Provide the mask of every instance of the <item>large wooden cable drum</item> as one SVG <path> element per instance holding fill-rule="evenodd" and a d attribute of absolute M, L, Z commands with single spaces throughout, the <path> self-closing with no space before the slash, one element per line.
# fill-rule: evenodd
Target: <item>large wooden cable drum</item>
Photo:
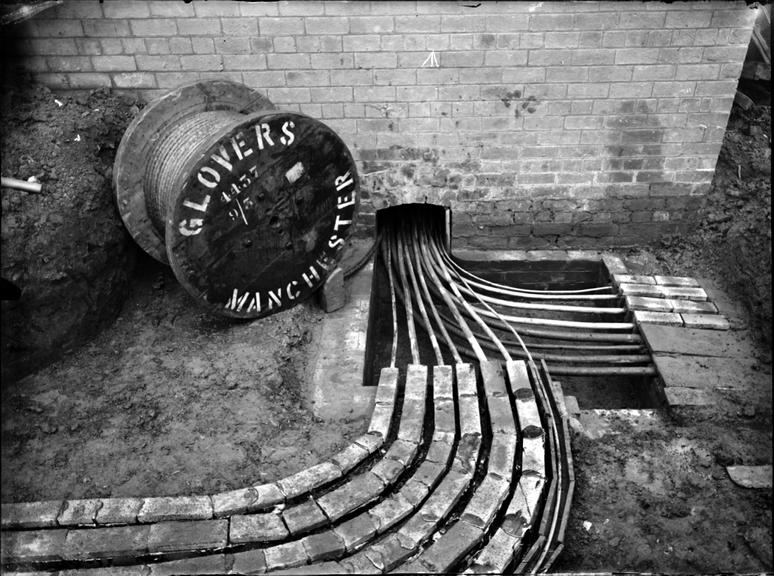
<path fill-rule="evenodd" d="M 225 81 L 206 81 L 184 86 L 149 104 L 132 123 L 123 137 L 115 162 L 114 179 L 118 209 L 128 230 L 146 253 L 170 265 L 179 281 L 199 302 L 217 314 L 242 318 L 258 318 L 295 305 L 317 289 L 340 259 L 343 248 L 355 222 L 359 204 L 359 178 L 351 154 L 337 134 L 321 122 L 303 114 L 279 111 L 264 97 L 243 85 Z"/>

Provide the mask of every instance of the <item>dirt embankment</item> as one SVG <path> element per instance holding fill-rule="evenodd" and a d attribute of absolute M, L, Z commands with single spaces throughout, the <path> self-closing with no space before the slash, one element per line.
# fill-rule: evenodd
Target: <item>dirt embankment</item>
<path fill-rule="evenodd" d="M 138 109 L 136 101 L 100 90 L 81 98 L 57 96 L 45 87 L 20 83 L 23 88 L 10 88 L 3 92 L 0 107 L 3 128 L 0 145 L 2 175 L 25 180 L 34 177 L 42 183 L 42 193 L 31 193 L 8 188 L 2 188 L 2 276 L 23 290 L 19 300 L 2 302 L 2 371 L 4 380 L 18 378 L 86 341 L 114 320 L 126 298 L 136 250 L 117 213 L 112 194 L 112 165 L 116 148 L 126 127 Z"/>
<path fill-rule="evenodd" d="M 735 105 L 731 114 L 712 185 L 705 204 L 698 218 L 698 225 L 691 234 L 664 239 L 656 254 L 670 270 L 683 274 L 716 279 L 730 294 L 744 302 L 749 312 L 751 325 L 759 339 L 770 349 L 772 312 L 771 305 L 771 111 L 769 106 L 755 106 L 746 112 Z"/>

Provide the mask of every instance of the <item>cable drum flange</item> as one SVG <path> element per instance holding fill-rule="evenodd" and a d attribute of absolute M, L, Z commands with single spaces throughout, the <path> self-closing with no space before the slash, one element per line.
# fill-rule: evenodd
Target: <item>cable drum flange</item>
<path fill-rule="evenodd" d="M 257 318 L 293 306 L 315 291 L 339 262 L 359 209 L 359 179 L 353 158 L 343 141 L 326 124 L 302 114 L 276 111 L 269 101 L 240 84 L 217 81 L 188 85 L 150 104 L 129 128 L 119 148 L 115 170 L 116 197 L 123 220 L 133 237 L 151 256 L 170 265 L 181 284 L 201 304 L 215 314 L 239 318 Z"/>

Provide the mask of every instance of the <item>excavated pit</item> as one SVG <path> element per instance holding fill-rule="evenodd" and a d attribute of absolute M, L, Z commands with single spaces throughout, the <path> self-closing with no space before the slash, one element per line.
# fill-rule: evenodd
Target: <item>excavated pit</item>
<path fill-rule="evenodd" d="M 518 259 L 502 260 L 499 252 L 477 254 L 475 260 L 456 257 L 452 244 L 453 258 L 464 268 L 480 277 L 492 282 L 534 290 L 582 290 L 611 284 L 611 275 L 602 259 L 575 259 L 564 257 L 562 252 L 546 253 L 545 258 L 526 260 Z M 664 406 L 656 377 L 649 375 L 615 375 L 589 376 L 564 374 L 556 376 L 565 394 L 576 398 L 581 409 L 635 409 L 660 408 Z M 364 381 L 365 386 L 374 386 L 378 381 L 379 367 L 389 364 L 393 326 L 389 285 L 382 254 L 378 251 L 375 257 L 369 318 Z M 446 227 L 448 221 L 447 239 L 452 238 L 453 214 L 449 208 L 431 204 L 405 204 L 377 211 L 377 237 L 383 228 L 413 214 L 426 221 L 429 227 Z M 398 305 L 398 365 L 409 363 L 411 358 L 403 308 Z M 433 364 L 433 352 L 428 335 L 423 329 L 417 328 L 420 355 L 423 364 Z M 448 349 L 442 349 L 446 363 L 454 363 Z M 594 320 L 591 314 L 584 319 Z M 549 371 L 554 365 L 548 361 Z"/>

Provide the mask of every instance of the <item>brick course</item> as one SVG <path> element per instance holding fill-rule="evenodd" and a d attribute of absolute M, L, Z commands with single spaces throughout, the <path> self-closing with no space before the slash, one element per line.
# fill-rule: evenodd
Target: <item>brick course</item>
<path fill-rule="evenodd" d="M 282 108 L 308 112 L 337 129 L 359 163 L 363 187 L 361 212 L 367 222 L 379 208 L 411 201 L 428 201 L 453 207 L 456 222 L 476 221 L 478 225 L 454 227 L 456 243 L 495 248 L 532 248 L 637 243 L 690 227 L 698 200 L 678 206 L 657 201 L 664 196 L 701 199 L 710 183 L 757 11 L 740 2 L 654 4 L 643 10 L 638 3 L 486 2 L 475 8 L 452 2 L 240 2 L 105 1 L 71 0 L 13 28 L 12 60 L 53 88 L 77 90 L 108 86 L 156 97 L 185 82 L 218 76 L 243 82 L 264 93 Z M 492 201 L 534 199 L 516 224 L 503 221 L 492 208 Z M 641 208 L 588 206 L 591 199 L 628 196 L 643 200 Z M 541 211 L 541 199 L 569 200 L 566 209 Z M 591 222 L 576 220 L 577 211 L 590 213 Z M 500 181 L 490 182 L 484 173 L 500 175 Z M 539 160 L 552 161 L 545 169 Z"/>

